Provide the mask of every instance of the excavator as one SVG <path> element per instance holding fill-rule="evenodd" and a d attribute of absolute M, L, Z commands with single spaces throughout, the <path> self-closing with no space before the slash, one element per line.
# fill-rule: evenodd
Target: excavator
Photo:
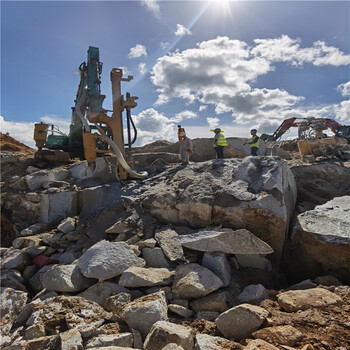
<path fill-rule="evenodd" d="M 56 126 L 43 123 L 35 123 L 34 140 L 38 149 L 35 156 L 38 159 L 45 159 L 53 161 L 60 161 L 78 158 L 93 163 L 98 156 L 104 156 L 114 153 L 118 162 L 118 178 L 123 181 L 129 177 L 142 179 L 149 175 L 145 172 L 138 173 L 131 169 L 125 158 L 125 146 L 130 147 L 136 141 L 137 131 L 131 116 L 131 109 L 137 106 L 136 97 L 127 93 L 125 99 L 121 92 L 121 81 L 130 82 L 134 77 L 123 78 L 123 69 L 112 68 L 110 75 L 112 87 L 113 111 L 106 110 L 102 107 L 105 95 L 101 94 L 101 84 L 102 64 L 99 57 L 99 51 L 97 47 L 89 46 L 87 58 L 87 62 L 81 63 L 79 67 L 80 80 L 72 113 L 71 122 L 68 135 L 61 132 Z M 123 114 L 124 109 L 126 112 L 128 143 L 124 145 Z M 131 141 L 131 124 L 134 130 L 134 136 Z M 110 111 L 113 115 L 108 115 Z"/>
<path fill-rule="evenodd" d="M 299 152 L 302 156 L 307 155 L 322 155 L 326 156 L 331 153 L 335 153 L 337 143 L 336 138 L 346 139 L 349 144 L 350 142 L 350 126 L 342 125 L 330 118 L 317 118 L 313 117 L 303 118 L 298 118 L 295 117 L 284 120 L 272 135 L 263 134 L 261 137 L 264 141 L 277 141 L 292 127 L 298 127 L 298 144 Z M 329 128 L 335 135 L 335 138 L 326 137 L 328 136 L 323 132 Z"/>

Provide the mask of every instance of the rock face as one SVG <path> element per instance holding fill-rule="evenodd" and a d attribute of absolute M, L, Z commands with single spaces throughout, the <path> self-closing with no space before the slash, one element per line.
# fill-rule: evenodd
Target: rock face
<path fill-rule="evenodd" d="M 292 255 L 289 260 L 292 269 L 299 278 L 308 277 L 316 277 L 322 275 L 331 274 L 336 276 L 345 283 L 350 283 L 350 200 L 350 196 L 342 196 L 334 199 L 323 205 L 318 206 L 314 209 L 298 215 L 296 224 L 294 228 L 291 241 Z"/>
<path fill-rule="evenodd" d="M 268 157 L 248 157 L 241 161 L 236 159 L 224 160 L 219 160 L 192 165 L 174 175 L 171 183 L 159 182 L 146 191 L 141 199 L 142 206 L 160 221 L 188 225 L 199 228 L 211 225 L 221 224 L 234 229 L 246 229 L 272 247 L 275 259 L 279 260 L 285 240 L 286 233 L 296 200 L 296 186 L 291 172 L 287 166 L 280 158 Z"/>

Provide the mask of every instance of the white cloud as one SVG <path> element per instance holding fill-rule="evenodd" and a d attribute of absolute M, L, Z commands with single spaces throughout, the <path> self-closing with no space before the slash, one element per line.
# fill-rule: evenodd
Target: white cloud
<path fill-rule="evenodd" d="M 135 45 L 137 46 L 131 48 L 130 51 L 130 53 L 128 55 L 129 58 L 138 58 L 142 56 L 147 56 L 147 53 L 146 46 L 139 44 Z"/>
<path fill-rule="evenodd" d="M 251 87 L 258 78 L 274 70 L 274 62 L 285 62 L 295 66 L 300 66 L 306 63 L 311 63 L 318 66 L 326 64 L 333 65 L 350 64 L 350 55 L 346 55 L 337 49 L 319 41 L 309 48 L 300 48 L 300 39 L 292 39 L 285 35 L 279 38 L 273 39 L 255 39 L 255 46 L 251 47 L 245 42 L 222 37 L 198 43 L 196 48 L 175 52 L 158 59 L 151 72 L 151 81 L 157 87 L 158 97 L 155 105 L 166 103 L 175 98 L 185 99 L 189 103 L 199 102 L 205 105 L 210 105 L 214 106 L 216 114 L 229 113 L 240 123 L 261 123 L 267 120 L 274 120 L 276 125 L 291 114 L 295 113 L 305 115 L 305 111 L 300 111 L 295 108 L 305 97 L 295 96 L 282 89 L 260 89 Z M 338 88 L 343 94 L 347 94 L 350 89 L 347 83 Z M 338 109 L 344 119 L 344 106 Z"/>
<path fill-rule="evenodd" d="M 198 115 L 194 112 L 189 110 L 185 110 L 181 112 L 176 114 L 174 118 L 172 118 L 172 121 L 176 122 L 174 123 L 178 123 L 180 122 L 184 119 L 194 119 L 198 117 Z"/>
<path fill-rule="evenodd" d="M 219 122 L 220 122 L 219 118 L 213 117 L 207 117 L 206 119 L 208 124 L 211 129 L 215 128 L 219 126 Z"/>
<path fill-rule="evenodd" d="M 160 8 L 158 2 L 155 0 L 145 0 L 141 1 L 141 3 L 142 7 L 143 6 L 149 11 L 157 18 L 160 18 Z"/>
<path fill-rule="evenodd" d="M 202 105 L 199 107 L 199 111 L 201 112 L 206 111 L 208 106 L 204 105 Z"/>
<path fill-rule="evenodd" d="M 177 30 L 173 33 L 177 36 L 191 35 L 192 33 L 192 32 L 181 24 L 177 24 Z"/>
<path fill-rule="evenodd" d="M 133 118 L 136 127 L 138 131 L 138 136 L 135 145 L 139 146 L 147 144 L 153 142 L 157 140 L 166 140 L 174 142 L 178 141 L 177 140 L 177 129 L 176 124 L 167 118 L 164 114 L 160 113 L 152 108 L 143 111 Z"/>
<path fill-rule="evenodd" d="M 146 65 L 145 63 L 139 63 L 138 68 L 138 70 L 142 75 L 146 73 L 147 72 Z"/>
<path fill-rule="evenodd" d="M 341 93 L 343 97 L 344 96 L 350 96 L 350 81 L 347 82 L 342 84 L 341 84 L 337 87 L 337 91 Z"/>
<path fill-rule="evenodd" d="M 34 122 L 17 122 L 5 120 L 4 116 L 0 116 L 0 120 L 1 130 L 4 133 L 9 133 L 9 135 L 18 141 L 23 143 L 30 147 L 35 148 L 35 143 L 33 138 L 34 132 Z M 70 120 L 61 118 L 51 115 L 46 115 L 41 118 L 39 122 L 56 125 L 63 133 L 67 133 L 69 129 Z"/>

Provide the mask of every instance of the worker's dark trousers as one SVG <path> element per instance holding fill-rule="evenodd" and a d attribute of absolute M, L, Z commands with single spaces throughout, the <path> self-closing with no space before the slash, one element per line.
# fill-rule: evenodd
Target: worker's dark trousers
<path fill-rule="evenodd" d="M 215 147 L 215 150 L 217 154 L 217 158 L 220 159 L 224 158 L 223 149 L 224 151 L 224 146 L 219 146 Z"/>
<path fill-rule="evenodd" d="M 251 156 L 258 156 L 257 151 L 258 153 L 258 148 L 256 147 L 251 147 Z"/>

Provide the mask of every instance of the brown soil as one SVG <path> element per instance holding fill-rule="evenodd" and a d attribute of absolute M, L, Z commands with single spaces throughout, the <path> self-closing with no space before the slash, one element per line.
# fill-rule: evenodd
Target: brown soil
<path fill-rule="evenodd" d="M 10 136 L 2 133 L 0 133 L 0 148 L 3 153 L 3 151 L 16 152 L 20 152 L 26 154 L 33 154 L 37 151 L 36 150 L 31 148 L 20 142 L 16 140 Z"/>

